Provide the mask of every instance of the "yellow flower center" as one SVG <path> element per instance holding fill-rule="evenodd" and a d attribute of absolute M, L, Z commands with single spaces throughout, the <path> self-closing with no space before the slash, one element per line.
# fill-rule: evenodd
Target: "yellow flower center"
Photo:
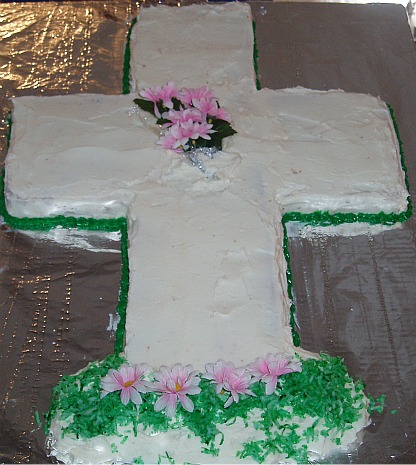
<path fill-rule="evenodd" d="M 134 381 L 130 380 L 132 381 L 128 381 L 124 382 L 124 387 L 126 388 L 131 387 L 134 383 Z"/>
<path fill-rule="evenodd" d="M 176 392 L 180 391 L 182 388 L 182 387 L 177 381 L 176 384 L 175 388 Z"/>

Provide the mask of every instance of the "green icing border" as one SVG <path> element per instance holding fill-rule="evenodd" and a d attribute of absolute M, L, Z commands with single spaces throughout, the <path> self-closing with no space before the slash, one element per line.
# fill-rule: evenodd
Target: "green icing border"
<path fill-rule="evenodd" d="M 326 437 L 332 431 L 339 431 L 335 444 L 365 406 L 363 390 L 364 386 L 359 380 L 354 383 L 348 374 L 342 359 L 322 354 L 318 361 L 311 359 L 302 362 L 303 372 L 285 375 L 275 396 L 265 396 L 260 385 L 255 388 L 256 397 L 248 397 L 232 407 L 225 409 L 219 404 L 225 401 L 217 396 L 208 382 L 202 380 L 201 385 L 205 387 L 201 396 L 195 396 L 196 410 L 191 414 L 180 408 L 173 424 L 164 414 L 153 411 L 156 394 L 149 392 L 147 402 L 142 403 L 139 421 L 136 408 L 132 403 L 128 403 L 126 412 L 116 392 L 107 396 L 99 403 L 100 409 L 94 408 L 98 403 L 100 391 L 99 380 L 112 368 L 117 368 L 126 361 L 120 356 L 124 348 L 126 312 L 129 281 L 128 250 L 128 223 L 126 218 L 98 219 L 59 216 L 47 218 L 16 218 L 7 212 L 4 191 L 4 169 L 0 181 L 0 213 L 8 225 L 16 229 L 45 231 L 58 227 L 86 230 L 118 231 L 121 235 L 121 259 L 122 263 L 119 299 L 117 308 L 120 318 L 116 333 L 114 353 L 99 363 L 92 363 L 82 374 L 66 376 L 53 390 L 50 410 L 45 417 L 45 428 L 48 433 L 52 418 L 60 411 L 64 418 L 74 415 L 74 419 L 63 433 L 73 433 L 81 437 L 90 437 L 95 434 L 115 435 L 115 426 L 132 424 L 134 435 L 140 422 L 155 431 L 165 431 L 170 427 L 186 426 L 201 439 L 203 453 L 215 455 L 220 451 L 214 441 L 219 432 L 215 425 L 241 418 L 247 420 L 250 411 L 257 407 L 263 410 L 262 417 L 256 427 L 266 432 L 266 440 L 248 441 L 238 453 L 239 458 L 250 457 L 261 464 L 269 454 L 282 453 L 302 464 L 307 461 L 307 446 L 296 447 L 302 438 L 298 433 L 297 426 L 279 428 L 275 431 L 276 417 L 282 421 L 290 416 L 284 406 L 292 408 L 295 404 L 299 416 L 311 415 L 324 420 L 324 428 L 318 431 L 316 422 L 302 436 L 309 442 L 319 435 Z M 412 215 L 412 204 L 409 196 L 407 210 L 399 214 L 331 213 L 319 211 L 312 213 L 286 212 L 282 218 L 284 235 L 283 248 L 287 266 L 286 276 L 289 296 L 291 301 L 290 320 L 294 345 L 299 347 L 300 339 L 296 328 L 295 315 L 296 310 L 293 300 L 293 285 L 290 264 L 289 242 L 286 225 L 293 221 L 315 226 L 326 226 L 357 222 L 389 225 L 407 220 Z M 324 407 L 326 400 L 331 399 L 331 394 L 324 389 L 331 385 L 331 393 L 341 392 L 342 398 L 337 397 L 337 405 L 344 405 L 344 411 L 333 415 L 334 405 Z M 400 148 L 401 159 L 407 185 L 407 171 L 404 164 L 404 156 L 396 122 L 390 109 Z M 369 411 L 381 411 L 383 399 L 370 399 Z M 302 402 L 311 403 L 309 410 L 298 409 Z M 289 399 L 289 404 L 281 405 L 282 399 Z M 103 428 L 99 434 L 95 429 L 98 424 Z M 310 388 L 316 385 L 320 387 L 318 392 Z M 102 408 L 104 402 L 111 402 L 110 406 Z M 87 392 L 86 404 L 82 400 Z M 345 387 L 345 382 L 351 383 L 349 387 Z M 340 379 L 344 379 L 344 384 L 340 384 Z"/>
<path fill-rule="evenodd" d="M 67 229 L 71 229 L 112 232 L 119 232 L 121 236 L 121 273 L 119 299 L 117 306 L 117 310 L 119 317 L 119 321 L 116 332 L 114 350 L 117 355 L 124 350 L 124 342 L 127 300 L 129 284 L 128 241 L 128 228 L 127 219 L 123 217 L 112 219 L 96 219 L 80 217 L 73 217 L 59 216 L 44 218 L 20 218 L 12 216 L 8 213 L 5 200 L 4 187 L 5 171 L 3 170 L 0 179 L 0 214 L 8 225 L 13 228 L 19 230 L 46 231 L 59 227 Z"/>
<path fill-rule="evenodd" d="M 0 181 L 0 214 L 8 225 L 15 229 L 45 231 L 58 227 L 86 230 L 118 231 L 121 235 L 121 274 L 119 298 L 117 309 L 120 319 L 117 329 L 114 349 L 114 353 L 101 362 L 92 364 L 81 374 L 64 377 L 60 384 L 53 389 L 51 408 L 46 417 L 45 428 L 49 428 L 51 420 L 60 409 L 67 418 L 72 412 L 77 420 L 94 417 L 96 422 L 101 422 L 92 415 L 91 398 L 87 401 L 88 409 L 80 401 L 80 392 L 93 383 L 96 389 L 84 390 L 93 396 L 97 396 L 99 379 L 107 373 L 109 368 L 118 368 L 125 360 L 120 356 L 124 347 L 126 312 L 129 283 L 128 248 L 128 224 L 126 218 L 106 219 L 98 219 L 57 216 L 49 218 L 19 218 L 11 216 L 7 211 L 4 192 L 4 180 L 5 174 L 4 169 Z M 287 212 L 282 217 L 284 235 L 283 242 L 284 255 L 287 263 L 286 277 L 289 297 L 291 301 L 290 320 L 294 345 L 300 346 L 300 338 L 296 329 L 295 314 L 296 310 L 293 300 L 293 283 L 290 263 L 289 242 L 286 225 L 290 222 L 297 222 L 313 226 L 327 226 L 358 222 L 362 223 L 391 225 L 398 222 L 405 222 L 412 214 L 412 203 L 409 195 L 407 210 L 399 214 L 335 213 L 318 211 L 313 213 Z M 298 461 L 305 462 L 307 458 L 305 447 L 299 450 L 293 447 L 299 439 L 294 428 L 288 436 L 269 433 L 266 441 L 247 442 L 240 453 L 240 457 L 251 457 L 260 463 L 272 452 L 283 452 Z M 304 396 L 306 398 L 312 384 L 320 375 L 324 381 L 321 390 L 329 383 L 328 374 L 340 373 L 347 377 L 346 369 L 341 359 L 322 355 L 318 361 L 307 360 L 303 362 L 304 370 L 300 373 L 293 373 L 284 377 L 282 394 L 292 379 L 297 381 L 303 377 L 306 389 Z M 113 415 L 113 424 L 109 426 L 109 418 L 105 416 L 105 434 L 111 435 L 115 424 L 133 424 L 133 429 L 138 428 L 137 412 L 120 412 L 121 403 L 117 398 L 117 393 L 105 397 L 101 402 L 114 402 L 105 415 Z M 201 421 L 192 421 L 196 414 L 190 414 L 179 407 L 179 416 L 196 435 L 207 445 L 205 453 L 216 455 L 217 450 L 213 445 L 213 433 L 216 429 L 215 425 L 210 429 L 206 427 L 205 434 L 201 429 Z M 241 412 L 236 414 L 235 406 L 226 410 L 219 408 L 215 414 L 221 416 L 220 422 L 227 421 L 223 415 L 239 416 L 244 418 L 252 408 L 262 402 L 262 407 L 268 412 L 272 396 L 265 396 L 258 392 L 258 398 L 249 397 L 236 406 Z M 128 30 L 123 70 L 123 94 L 130 93 L 130 40 L 132 28 L 136 22 L 136 17 Z M 164 415 L 157 419 L 158 413 L 149 410 L 146 415 L 141 415 L 143 421 L 148 421 L 147 426 L 157 430 L 167 428 L 168 421 Z M 404 154 L 396 120 L 392 108 L 388 105 L 399 144 L 402 168 L 405 174 L 406 187 L 410 193 Z M 355 385 L 356 392 L 353 396 L 351 389 L 345 400 L 350 407 L 352 401 L 359 401 L 361 410 L 364 405 L 363 385 L 359 380 Z M 257 65 L 258 53 L 256 39 L 256 26 L 253 21 L 254 46 L 253 55 L 256 77 L 256 87 L 261 89 Z M 208 402 L 211 406 L 218 402 L 219 396 L 215 395 L 215 402 L 213 398 L 197 401 L 199 414 L 207 409 L 203 402 Z M 332 427 L 343 430 L 347 429 L 348 420 L 342 428 L 338 422 L 343 415 L 334 415 Z M 273 415 L 286 415 L 280 407 L 274 404 Z M 299 386 L 296 382 L 291 394 L 293 398 L 299 397 Z M 272 420 L 269 413 L 263 415 L 263 426 Z M 86 436 L 89 427 L 81 433 L 85 425 L 74 433 Z M 68 428 L 68 432 L 73 428 L 80 428 L 76 420 Z M 318 372 L 311 374 L 308 367 L 311 363 Z M 315 435 L 314 427 L 308 433 L 311 441 Z M 125 408 L 130 409 L 137 408 L 130 402 Z M 321 399 L 317 402 L 315 397 L 315 402 L 321 412 Z M 10 120 L 7 142 L 10 140 L 11 124 Z M 382 407 L 374 407 L 374 399 L 370 410 L 378 410 Z M 210 392 L 208 384 L 204 392 Z M 72 410 L 76 404 L 78 410 Z M 348 376 L 349 383 L 353 380 Z"/>
<path fill-rule="evenodd" d="M 5 174 L 4 169 L 0 181 L 0 214 L 8 225 L 16 229 L 46 231 L 58 227 L 86 230 L 118 231 L 121 235 L 121 254 L 122 262 L 119 299 L 117 309 L 120 319 L 117 327 L 114 352 L 119 355 L 124 349 L 124 345 L 127 297 L 129 285 L 128 242 L 127 218 L 105 219 L 99 219 L 58 216 L 46 218 L 20 218 L 12 216 L 7 211 L 4 192 L 4 180 Z M 282 220 L 284 234 L 283 243 L 284 254 L 287 264 L 286 276 L 288 288 L 288 294 L 291 301 L 290 316 L 290 322 L 294 346 L 300 346 L 300 338 L 296 328 L 295 316 L 296 310 L 293 300 L 293 282 L 290 264 L 289 242 L 286 224 L 292 222 L 299 222 L 306 225 L 317 226 L 325 226 L 338 225 L 344 223 L 363 223 L 389 225 L 408 220 L 412 214 L 412 203 L 409 195 L 407 210 L 398 214 L 381 212 L 376 214 L 364 213 L 330 213 L 326 211 L 318 211 L 311 213 L 289 212 L 284 213 Z M 123 71 L 123 93 L 129 93 L 130 57 L 130 41 L 132 29 L 138 19 L 134 18 L 127 34 Z M 392 107 L 388 105 L 399 146 L 402 169 L 405 174 L 405 184 L 409 192 L 408 172 L 397 122 Z M 253 56 L 257 87 L 261 88 L 259 79 L 257 62 L 258 58 L 258 52 L 256 38 L 256 26 L 253 20 L 253 29 L 254 39 Z M 10 116 L 9 121 L 9 130 L 6 138 L 9 143 L 12 126 L 12 120 Z"/>
<path fill-rule="evenodd" d="M 126 44 L 124 56 L 123 70 L 122 85 L 122 93 L 126 95 L 130 93 L 130 61 L 131 55 L 130 46 L 130 42 L 132 30 L 137 21 L 137 15 L 132 21 L 127 34 L 126 40 Z"/>
<path fill-rule="evenodd" d="M 3 169 L 0 181 L 0 214 L 8 225 L 16 229 L 27 230 L 48 230 L 58 227 L 86 230 L 119 231 L 121 235 L 121 253 L 122 261 L 119 302 L 117 308 L 120 318 L 117 329 L 114 352 L 119 355 L 124 348 L 125 323 L 126 317 L 127 297 L 129 285 L 128 247 L 127 218 L 99 219 L 58 216 L 46 218 L 20 218 L 12 216 L 7 211 L 4 192 L 4 183 L 5 173 Z M 317 226 L 328 226 L 354 222 L 363 223 L 389 225 L 408 220 L 412 214 L 412 203 L 409 195 L 407 210 L 398 214 L 381 212 L 376 214 L 364 213 L 330 213 L 326 211 L 318 211 L 311 213 L 289 212 L 284 213 L 282 220 L 284 234 L 283 243 L 284 254 L 287 264 L 286 274 L 289 297 L 291 301 L 290 322 L 295 347 L 300 345 L 300 338 L 296 329 L 295 314 L 296 310 L 293 300 L 293 283 L 290 262 L 289 243 L 286 225 L 290 222 L 299 222 L 306 225 Z M 129 93 L 130 57 L 130 41 L 132 29 L 138 18 L 134 18 L 127 34 L 123 71 L 123 93 Z M 392 107 L 388 105 L 398 141 L 402 168 L 405 175 L 405 184 L 409 192 L 408 172 L 397 122 Z M 256 26 L 253 20 L 253 29 L 254 39 L 253 56 L 257 87 L 261 88 L 259 79 L 257 62 L 258 58 L 258 52 L 256 38 Z M 9 117 L 9 130 L 7 134 L 7 142 L 10 141 L 12 121 Z"/>
<path fill-rule="evenodd" d="M 261 85 L 259 76 L 258 67 L 258 61 L 259 53 L 257 45 L 256 30 L 257 25 L 256 24 L 254 20 L 252 21 L 253 37 L 253 63 L 256 79 L 256 86 L 257 90 L 261 90 Z"/>
<path fill-rule="evenodd" d="M 15 229 L 39 231 L 45 231 L 60 227 L 68 229 L 120 232 L 121 236 L 121 259 L 122 263 L 119 298 L 117 309 L 120 319 L 117 327 L 114 352 L 119 355 L 124 349 L 124 344 L 126 313 L 129 284 L 128 239 L 128 219 L 123 217 L 112 219 L 97 219 L 81 217 L 67 217 L 62 215 L 44 218 L 20 218 L 10 215 L 7 210 L 4 191 L 5 169 L 0 178 L 0 214 L 8 225 Z M 324 227 L 349 223 L 367 223 L 371 225 L 392 225 L 399 222 L 404 222 L 410 218 L 413 210 L 411 198 L 409 194 L 407 210 L 401 213 L 330 213 L 326 211 L 317 211 L 312 213 L 290 212 L 283 213 L 282 222 L 284 234 L 283 241 L 283 250 L 287 265 L 286 275 L 288 291 L 288 295 L 291 301 L 290 314 L 290 323 L 294 345 L 300 347 L 300 338 L 296 328 L 295 316 L 296 310 L 293 300 L 293 282 L 290 261 L 289 242 L 286 225 L 291 222 L 296 222 L 307 225 Z M 408 173 L 397 123 L 392 108 L 388 105 L 398 141 L 402 168 L 405 175 L 405 184 L 409 192 Z M 10 119 L 7 141 L 10 140 L 11 129 L 12 125 Z"/>

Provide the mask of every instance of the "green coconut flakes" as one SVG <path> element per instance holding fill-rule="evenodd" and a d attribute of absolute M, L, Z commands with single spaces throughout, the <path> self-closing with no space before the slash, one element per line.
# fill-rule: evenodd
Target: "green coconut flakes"
<path fill-rule="evenodd" d="M 131 425 L 131 435 L 137 435 L 138 427 L 152 434 L 178 428 L 185 429 L 200 439 L 202 453 L 214 456 L 219 454 L 224 438 L 220 429 L 241 420 L 247 427 L 247 441 L 237 453 L 238 458 L 250 458 L 261 464 L 270 456 L 281 455 L 301 463 L 307 462 L 307 444 L 317 440 L 321 436 L 330 438 L 335 444 L 339 444 L 344 432 L 352 428 L 352 424 L 359 419 L 367 405 L 363 391 L 364 387 L 360 381 L 354 382 L 349 375 L 342 359 L 322 354 L 319 359 L 302 360 L 302 371 L 287 374 L 279 378 L 275 393 L 266 396 L 264 384 L 259 382 L 251 386 L 254 396 L 241 396 L 240 401 L 224 408 L 227 395 L 216 394 L 214 385 L 202 378 L 200 383 L 201 393 L 193 396 L 194 412 L 187 412 L 179 404 L 175 416 L 171 419 L 163 412 L 154 412 L 154 405 L 159 395 L 153 392 L 142 394 L 143 403 L 138 406 L 131 402 L 123 406 L 118 392 L 111 392 L 101 399 L 100 379 L 105 376 L 110 368 L 117 369 L 127 360 L 117 355 L 110 355 L 103 361 L 90 364 L 86 369 L 75 375 L 65 377 L 53 391 L 51 408 L 46 422 L 49 429 L 51 419 L 58 415 L 65 425 L 62 430 L 63 435 L 71 434 L 78 438 L 91 438 L 99 435 L 110 436 L 119 436 L 121 444 L 126 441 L 125 432 L 121 433 L 119 428 Z M 253 427 L 261 434 L 262 440 L 250 440 Z M 306 428 L 298 424 L 305 419 L 309 419 Z"/>

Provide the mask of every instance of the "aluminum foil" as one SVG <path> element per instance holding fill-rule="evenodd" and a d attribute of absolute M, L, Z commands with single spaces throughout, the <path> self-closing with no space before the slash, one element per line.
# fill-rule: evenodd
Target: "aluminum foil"
<path fill-rule="evenodd" d="M 58 230 L 46 234 L 15 231 L 2 223 L 0 233 L 0 463 L 46 463 L 54 461 L 44 451 L 43 413 L 47 411 L 51 389 L 63 375 L 74 373 L 92 360 L 101 359 L 112 352 L 121 263 L 119 238 L 115 235 Z M 376 234 L 367 233 L 352 237 L 319 235 L 290 238 L 290 246 L 297 314 L 303 348 L 343 356 L 351 373 L 365 382 L 369 393 L 375 397 L 386 393 L 386 406 L 382 414 L 373 413 L 373 423 L 365 432 L 362 445 L 354 453 L 337 455 L 332 460 L 341 463 L 416 463 L 416 226 L 414 217 L 401 228 Z M 399 6 L 252 2 L 259 56 L 259 77 L 264 87 L 281 88 L 299 85 L 319 89 L 339 88 L 378 95 L 393 106 L 399 126 L 408 168 L 411 193 L 415 200 L 416 172 L 416 112 L 416 55 L 404 8 Z M 137 4 L 120 1 L 104 2 L 79 1 L 52 3 L 3 3 L 0 12 L 0 93 L 2 116 L 0 139 L 3 161 L 6 151 L 8 97 L 20 95 L 48 95 L 80 92 L 121 93 L 124 42 L 131 18 L 137 11 Z"/>

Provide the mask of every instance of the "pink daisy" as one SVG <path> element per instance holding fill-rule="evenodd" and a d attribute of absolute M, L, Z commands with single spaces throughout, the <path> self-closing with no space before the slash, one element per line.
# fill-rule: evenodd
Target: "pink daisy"
<path fill-rule="evenodd" d="M 188 147 L 186 144 L 188 140 L 187 138 L 178 141 L 177 137 L 171 132 L 173 131 L 166 131 L 166 133 L 162 136 L 160 138 L 156 143 L 165 149 L 167 149 L 172 150 L 178 153 L 180 153 L 183 151 L 183 147 L 181 146 L 182 142 L 185 146 L 187 149 Z"/>
<path fill-rule="evenodd" d="M 204 122 L 205 118 L 199 110 L 195 108 L 186 108 L 188 109 L 174 110 L 168 110 L 170 111 L 161 115 L 166 119 L 170 120 L 171 123 L 166 123 L 163 127 L 168 127 L 173 124 L 177 123 L 181 123 L 189 121 L 198 122 Z"/>
<path fill-rule="evenodd" d="M 176 141 L 172 144 L 172 149 L 176 151 L 186 151 L 189 147 L 188 143 L 189 139 L 188 131 L 184 130 L 183 124 L 177 123 L 171 126 L 167 132 L 171 137 L 175 138 Z"/>
<path fill-rule="evenodd" d="M 201 98 L 200 100 L 195 102 L 195 107 L 203 114 L 223 120 L 231 123 L 231 118 L 229 114 L 224 109 L 219 107 L 217 101 L 212 99 Z"/>
<path fill-rule="evenodd" d="M 196 140 L 202 138 L 207 140 L 211 139 L 210 134 L 216 132 L 216 131 L 212 129 L 212 125 L 205 122 L 196 122 L 189 120 L 184 122 L 180 123 L 181 131 L 184 136 L 192 140 Z"/>
<path fill-rule="evenodd" d="M 210 363 L 206 365 L 206 372 L 203 377 L 212 381 L 216 384 L 216 393 L 219 394 L 225 389 L 224 383 L 231 375 L 235 370 L 234 364 L 231 362 L 227 362 L 220 360 L 215 363 Z"/>
<path fill-rule="evenodd" d="M 269 395 L 275 392 L 277 384 L 278 378 L 282 375 L 294 372 L 301 372 L 301 363 L 291 358 L 276 354 L 269 354 L 264 358 L 257 358 L 255 362 L 250 365 L 249 369 L 254 381 L 261 381 L 266 384 L 265 394 Z"/>
<path fill-rule="evenodd" d="M 161 116 L 157 106 L 158 102 L 162 101 L 163 106 L 168 109 L 173 109 L 173 104 L 172 99 L 178 96 L 178 91 L 174 82 L 170 81 L 164 86 L 150 87 L 142 90 L 138 93 L 143 99 L 148 100 L 154 103 L 154 113 L 159 119 Z"/>
<path fill-rule="evenodd" d="M 189 365 L 183 367 L 181 364 L 176 364 L 170 369 L 163 365 L 158 372 L 154 374 L 156 381 L 152 386 L 152 390 L 156 392 L 162 393 L 161 397 L 157 400 L 154 406 L 155 411 L 160 411 L 165 410 L 166 416 L 173 417 L 175 414 L 178 401 L 186 411 L 192 412 L 194 408 L 193 401 L 186 396 L 191 395 L 199 394 L 202 390 L 198 385 L 200 381 L 196 371 L 192 371 L 192 367 Z"/>
<path fill-rule="evenodd" d="M 179 95 L 180 100 L 187 105 L 192 105 L 196 106 L 194 102 L 203 98 L 208 99 L 215 99 L 214 93 L 210 89 L 206 87 L 201 87 L 199 88 L 184 88 L 180 90 Z"/>
<path fill-rule="evenodd" d="M 149 391 L 149 383 L 142 378 L 149 372 L 148 366 L 144 364 L 129 366 L 123 363 L 118 371 L 114 369 L 110 369 L 107 375 L 101 379 L 101 388 L 102 386 L 101 398 L 105 397 L 109 393 L 121 390 L 120 396 L 122 404 L 126 405 L 130 400 L 137 405 L 142 404 L 142 399 L 140 393 L 145 393 Z"/>
<path fill-rule="evenodd" d="M 213 381 L 216 385 L 216 390 L 217 394 L 223 391 L 229 391 L 230 395 L 224 406 L 226 408 L 234 402 L 239 403 L 239 395 L 244 394 L 255 396 L 255 394 L 248 388 L 253 383 L 250 373 L 247 372 L 246 368 L 235 368 L 232 362 L 227 363 L 222 360 L 220 360 L 214 364 L 206 364 L 206 370 L 207 372 L 204 377 Z"/>

